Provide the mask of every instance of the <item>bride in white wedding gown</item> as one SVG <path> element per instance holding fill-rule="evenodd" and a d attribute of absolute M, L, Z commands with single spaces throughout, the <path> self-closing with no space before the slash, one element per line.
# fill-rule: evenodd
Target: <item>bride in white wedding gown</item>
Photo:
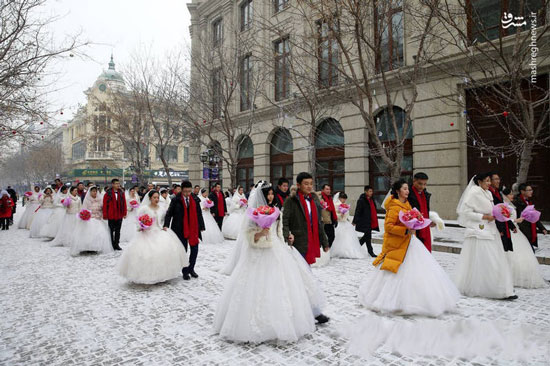
<path fill-rule="evenodd" d="M 244 342 L 261 342 L 270 340 L 295 341 L 302 336 L 315 331 L 315 318 L 319 320 L 324 300 L 323 294 L 303 257 L 292 247 L 288 246 L 282 239 L 282 223 L 280 219 L 276 220 L 269 229 L 262 230 L 250 219 L 246 217 L 239 236 L 244 238 L 238 262 L 231 276 L 227 281 L 222 295 L 218 303 L 214 319 L 214 329 L 222 338 Z M 267 204 L 261 188 L 254 188 L 249 198 L 249 206 L 254 208 Z"/>
<path fill-rule="evenodd" d="M 503 247 L 499 232 L 492 216 L 493 202 L 492 196 L 488 189 L 490 182 L 490 175 L 486 173 L 481 173 L 472 178 L 457 207 L 458 221 L 460 225 L 466 228 L 464 244 L 459 259 L 455 279 L 458 288 L 462 294 L 472 297 L 481 297 L 512 300 L 518 297 L 514 295 L 512 274 Z"/>

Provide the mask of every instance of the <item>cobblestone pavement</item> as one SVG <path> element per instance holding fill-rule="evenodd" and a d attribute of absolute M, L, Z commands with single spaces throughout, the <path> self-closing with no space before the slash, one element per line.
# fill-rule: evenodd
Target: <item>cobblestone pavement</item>
<path fill-rule="evenodd" d="M 368 313 L 359 303 L 357 297 L 358 286 L 367 272 L 373 270 L 369 260 L 333 260 L 329 266 L 313 270 L 320 280 L 329 301 L 325 311 L 332 321 L 294 344 L 236 344 L 221 340 L 212 332 L 212 322 L 217 300 L 221 293 L 226 277 L 215 271 L 223 262 L 233 246 L 231 241 L 218 246 L 208 245 L 201 246 L 196 270 L 201 277 L 187 282 L 180 278 L 155 286 L 129 285 L 116 274 L 116 262 L 121 253 L 70 257 L 67 248 L 54 248 L 44 241 L 28 238 L 28 231 L 12 229 L 8 232 L 0 231 L 0 307 L 2 314 L 0 321 L 0 365 L 170 365 L 181 364 L 204 365 L 408 365 L 505 365 L 514 364 L 531 365 L 548 365 L 550 357 L 549 347 L 528 355 L 524 361 L 504 362 L 496 356 L 485 362 L 429 357 L 410 358 L 394 353 L 377 352 L 368 361 L 347 353 L 346 340 L 341 335 L 341 328 Z M 443 316 L 444 320 L 478 318 L 484 320 L 495 320 L 550 329 L 550 289 L 532 290 L 517 289 L 519 300 L 512 302 L 465 298 L 460 299 L 458 313 Z M 435 257 L 450 274 L 459 256 L 446 253 L 434 253 Z M 550 280 L 550 266 L 542 266 L 545 278 Z"/>

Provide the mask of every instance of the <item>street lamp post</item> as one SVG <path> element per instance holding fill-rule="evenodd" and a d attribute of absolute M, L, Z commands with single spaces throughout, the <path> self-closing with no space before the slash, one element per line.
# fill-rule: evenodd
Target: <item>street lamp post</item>
<path fill-rule="evenodd" d="M 103 167 L 104 179 L 104 183 L 106 186 L 107 182 L 107 166 L 105 166 Z"/>

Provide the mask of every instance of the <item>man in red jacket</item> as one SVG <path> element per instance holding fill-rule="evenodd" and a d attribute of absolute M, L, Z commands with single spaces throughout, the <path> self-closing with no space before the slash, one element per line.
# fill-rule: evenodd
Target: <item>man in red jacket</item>
<path fill-rule="evenodd" d="M 120 182 L 117 178 L 111 180 L 112 185 L 111 188 L 106 191 L 103 200 L 103 218 L 108 221 L 108 225 L 110 230 L 112 245 L 115 250 L 122 250 L 119 245 L 121 225 L 122 225 L 122 220 L 127 216 L 127 209 L 124 191 L 120 187 Z"/>

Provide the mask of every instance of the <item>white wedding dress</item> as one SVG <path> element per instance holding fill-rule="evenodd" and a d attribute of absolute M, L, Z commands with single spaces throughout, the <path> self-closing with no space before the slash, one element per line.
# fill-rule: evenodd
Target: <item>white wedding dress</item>
<path fill-rule="evenodd" d="M 366 258 L 367 253 L 366 248 L 360 245 L 358 237 L 354 227 L 348 220 L 349 216 L 349 211 L 342 215 L 338 209 L 341 203 L 340 201 L 335 199 L 335 205 L 338 221 L 338 225 L 335 229 L 335 238 L 330 251 L 330 255 L 332 258 L 337 257 L 344 258 L 359 259 Z"/>
<path fill-rule="evenodd" d="M 126 218 L 122 222 L 120 238 L 120 242 L 128 242 L 132 240 L 136 234 L 138 229 L 137 218 L 137 212 L 140 208 L 133 209 L 130 205 L 130 201 L 135 200 L 140 204 L 140 198 L 138 194 L 134 194 L 132 198 L 128 191 L 126 194 L 127 214 Z"/>
<path fill-rule="evenodd" d="M 91 251 L 89 252 L 108 253 L 113 252 L 113 250 L 109 228 L 106 220 L 103 220 L 103 214 L 102 210 L 103 204 L 103 196 L 98 193 L 96 198 L 92 198 L 90 193 L 92 189 L 89 189 L 81 208 L 91 211 L 91 217 L 87 222 L 78 218 L 77 219 L 71 244 L 70 253 L 72 256 L 76 256 L 83 252 Z"/>
<path fill-rule="evenodd" d="M 46 225 L 50 217 L 54 211 L 53 196 L 48 196 L 44 195 L 39 199 L 40 205 L 38 210 L 34 215 L 30 229 L 30 238 L 37 238 L 41 237 L 41 232 L 42 228 Z"/>
<path fill-rule="evenodd" d="M 68 193 L 62 194 L 60 190 L 54 197 L 54 207 L 53 212 L 50 216 L 46 224 L 42 228 L 40 232 L 40 236 L 43 237 L 53 239 L 55 238 L 60 228 L 64 218 L 65 214 L 65 208 L 61 201 L 67 197 Z"/>
<path fill-rule="evenodd" d="M 463 196 L 457 208 L 459 224 L 466 228 L 464 242 L 457 267 L 455 281 L 460 292 L 467 296 L 503 299 L 514 295 L 512 273 L 504 251 L 499 232 L 494 221 L 490 222 L 482 219 L 483 215 L 492 213 L 493 202 L 491 193 L 476 185 L 471 181 Z"/>
<path fill-rule="evenodd" d="M 69 207 L 64 207 L 64 215 L 58 231 L 54 239 L 51 243 L 52 246 L 61 246 L 70 247 L 72 243 L 74 233 L 78 219 L 77 216 L 80 211 L 82 204 L 81 198 L 77 195 L 74 196 L 70 194 L 67 197 L 71 199 L 71 203 Z"/>
<path fill-rule="evenodd" d="M 146 214 L 153 218 L 153 224 L 150 229 L 143 231 L 138 231 L 136 235 L 124 250 L 118 265 L 118 271 L 121 276 L 134 283 L 145 284 L 153 284 L 167 281 L 182 275 L 182 268 L 189 266 L 188 256 L 183 245 L 175 233 L 170 229 L 164 231 L 162 229 L 164 221 L 165 211 L 161 207 L 153 208 L 148 204 L 144 204 L 138 210 L 137 217 Z"/>
<path fill-rule="evenodd" d="M 324 302 L 324 296 L 308 265 L 296 249 L 285 244 L 282 238 L 281 221 L 277 220 L 270 229 L 269 241 L 264 236 L 264 244 L 270 242 L 272 247 L 260 248 L 250 245 L 258 229 L 253 226 L 246 229 L 244 225 L 239 237 L 245 237 L 238 262 L 226 284 L 218 304 L 214 318 L 214 329 L 222 338 L 242 342 L 262 342 L 270 340 L 295 341 L 304 335 L 315 331 L 315 316 L 319 315 Z"/>
<path fill-rule="evenodd" d="M 236 192 L 233 196 L 231 202 L 231 213 L 227 216 L 223 222 L 222 229 L 223 236 L 228 239 L 235 240 L 239 234 L 241 224 L 246 214 L 247 205 L 242 207 L 239 203 L 241 199 L 246 199 L 245 195 L 240 195 Z"/>
<path fill-rule="evenodd" d="M 25 229 L 29 230 L 34 216 L 36 211 L 40 205 L 38 196 L 39 197 L 42 193 L 33 191 L 31 196 L 27 200 L 26 204 L 24 207 L 24 211 L 22 216 L 18 223 L 18 229 Z"/>
<path fill-rule="evenodd" d="M 413 235 L 411 239 L 403 262 L 396 273 L 386 270 L 379 270 L 381 264 L 377 266 L 375 271 L 371 272 L 360 286 L 359 297 L 362 304 L 369 309 L 385 313 L 412 314 L 436 317 L 446 312 L 455 310 L 460 294 L 455 285 L 446 273 L 419 239 Z"/>
<path fill-rule="evenodd" d="M 208 244 L 220 244 L 224 242 L 224 237 L 210 211 L 210 208 L 204 208 L 204 203 L 208 200 L 201 195 L 198 197 L 200 198 L 203 217 L 205 225 L 205 230 L 201 234 L 202 238 L 201 242 Z"/>
<path fill-rule="evenodd" d="M 542 276 L 539 263 L 532 250 L 530 243 L 523 233 L 518 228 L 517 233 L 510 231 L 513 247 L 513 251 L 505 252 L 511 269 L 514 286 L 524 288 L 537 288 L 548 287 Z M 512 202 L 508 201 L 505 196 L 506 203 L 511 209 L 511 217 L 515 220 L 517 217 L 517 212 Z"/>

